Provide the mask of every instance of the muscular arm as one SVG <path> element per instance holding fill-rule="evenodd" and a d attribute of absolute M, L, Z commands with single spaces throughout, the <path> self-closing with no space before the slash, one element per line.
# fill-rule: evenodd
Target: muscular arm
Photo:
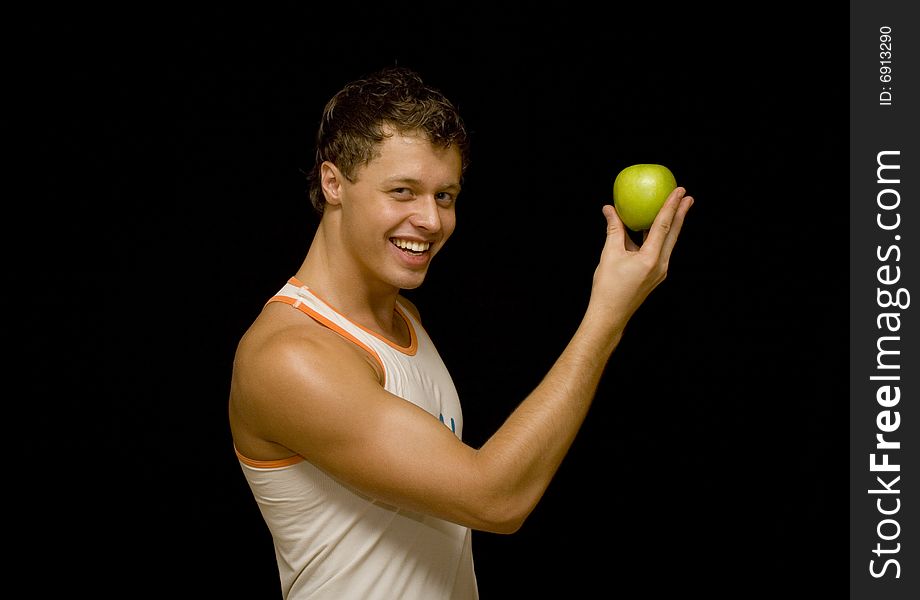
<path fill-rule="evenodd" d="M 679 188 L 668 199 L 641 249 L 632 244 L 611 206 L 604 209 L 608 222 L 607 239 L 595 277 L 588 309 L 577 331 L 547 375 L 480 449 L 469 448 L 429 413 L 383 390 L 374 368 L 354 345 L 344 342 L 331 332 L 317 328 L 309 336 L 288 332 L 261 341 L 239 353 L 231 403 L 231 419 L 262 438 L 301 454 L 315 465 L 357 489 L 388 504 L 433 515 L 478 529 L 506 533 L 517 530 L 542 496 L 582 424 L 606 364 L 630 316 L 666 274 L 668 259 L 691 201 Z"/>

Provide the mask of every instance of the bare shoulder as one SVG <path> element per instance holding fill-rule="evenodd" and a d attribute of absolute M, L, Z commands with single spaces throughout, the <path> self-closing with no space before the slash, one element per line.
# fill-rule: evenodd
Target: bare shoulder
<path fill-rule="evenodd" d="M 343 365 L 350 371 L 363 365 L 369 369 L 358 369 L 375 379 L 379 379 L 376 362 L 367 352 L 330 329 L 286 305 L 279 304 L 267 307 L 241 340 L 235 356 L 233 379 L 245 393 L 279 385 L 288 385 L 328 372 L 330 367 Z"/>
<path fill-rule="evenodd" d="M 349 382 L 362 381 L 367 385 L 380 385 L 382 370 L 367 352 L 319 323 L 286 305 L 268 305 L 241 339 L 234 358 L 230 394 L 230 418 L 234 442 L 240 452 L 251 458 L 268 460 L 289 455 L 294 451 L 284 440 L 283 430 L 293 415 L 315 413 L 316 409 L 340 383 L 343 390 Z"/>

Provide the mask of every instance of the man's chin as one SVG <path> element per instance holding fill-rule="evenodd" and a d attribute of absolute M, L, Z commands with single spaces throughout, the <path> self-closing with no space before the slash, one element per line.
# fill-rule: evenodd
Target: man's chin
<path fill-rule="evenodd" d="M 424 281 L 424 277 L 416 280 L 407 281 L 400 285 L 400 289 L 407 290 L 417 289 L 421 286 Z"/>
<path fill-rule="evenodd" d="M 421 286 L 427 275 L 427 269 L 423 272 L 419 272 L 408 274 L 404 274 L 398 278 L 397 286 L 401 289 L 408 290 L 415 289 Z"/>

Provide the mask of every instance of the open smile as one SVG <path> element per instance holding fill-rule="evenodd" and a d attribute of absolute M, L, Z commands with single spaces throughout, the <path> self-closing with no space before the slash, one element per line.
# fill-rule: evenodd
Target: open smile
<path fill-rule="evenodd" d="M 390 242 L 395 246 L 410 256 L 420 256 L 428 252 L 431 246 L 431 242 L 410 240 L 399 238 L 390 238 Z"/>

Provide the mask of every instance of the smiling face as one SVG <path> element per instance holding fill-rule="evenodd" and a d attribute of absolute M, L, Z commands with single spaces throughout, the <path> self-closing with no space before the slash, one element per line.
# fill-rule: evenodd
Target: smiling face
<path fill-rule="evenodd" d="M 369 288 L 385 291 L 392 289 L 413 289 L 422 284 L 433 257 L 443 246 L 455 229 L 455 201 L 460 191 L 461 157 L 457 147 L 444 148 L 434 145 L 423 135 L 394 133 L 379 145 L 377 155 L 367 164 L 359 168 L 353 181 L 349 181 L 331 162 L 323 166 L 323 184 L 327 205 L 323 219 L 335 223 L 334 234 L 347 262 L 339 266 L 353 271 Z"/>

